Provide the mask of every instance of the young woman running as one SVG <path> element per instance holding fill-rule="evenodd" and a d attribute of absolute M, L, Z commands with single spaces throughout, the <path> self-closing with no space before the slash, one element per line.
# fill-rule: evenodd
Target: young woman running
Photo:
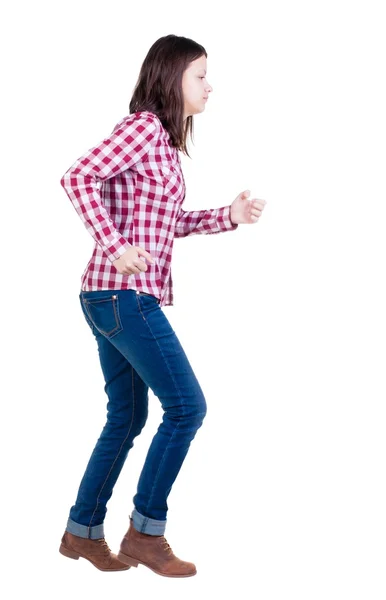
<path fill-rule="evenodd" d="M 197 234 L 215 234 L 237 229 L 239 224 L 257 222 L 265 205 L 265 200 L 248 200 L 249 190 L 239 194 L 232 204 L 219 208 L 184 212 L 185 183 L 181 167 L 179 150 L 188 155 L 186 141 L 193 131 L 193 115 L 203 112 L 212 89 L 206 77 L 207 54 L 203 46 L 186 37 L 167 35 L 157 40 L 150 49 L 142 65 L 130 104 L 130 114 L 119 121 L 111 134 L 77 160 L 62 177 L 61 184 L 95 243 L 92 255 L 81 277 L 80 304 L 86 321 L 96 339 L 107 397 L 107 420 L 87 465 L 61 541 L 60 552 L 73 559 L 84 558 L 103 571 L 116 571 L 144 565 L 161 575 L 171 577 L 185 577 L 197 574 L 195 564 L 178 559 L 164 537 L 168 507 L 167 499 L 191 444 L 206 414 L 206 400 L 188 359 L 162 308 L 173 303 L 171 263 L 174 238 Z M 149 387 L 158 398 L 164 411 L 162 421 L 151 443 L 139 480 L 128 529 L 123 538 L 118 555 L 112 553 L 104 538 L 106 506 L 129 451 L 147 421 Z"/>

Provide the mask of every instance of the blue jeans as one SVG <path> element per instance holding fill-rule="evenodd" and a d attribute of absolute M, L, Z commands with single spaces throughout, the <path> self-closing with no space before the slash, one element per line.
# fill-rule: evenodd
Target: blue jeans
<path fill-rule="evenodd" d="M 152 535 L 163 535 L 166 525 L 167 499 L 193 439 L 205 416 L 207 407 L 204 395 L 186 355 L 156 296 L 133 290 L 80 291 L 79 297 L 84 316 L 97 342 L 100 362 L 105 382 L 104 389 L 107 395 L 107 420 L 90 458 L 81 482 L 75 503 L 71 508 L 66 530 L 75 535 L 93 539 L 104 537 L 103 523 L 107 511 L 106 506 L 134 439 L 140 433 L 146 422 L 148 414 L 148 392 L 149 386 L 159 399 L 164 411 L 161 424 L 152 440 L 139 480 L 136 494 L 133 498 L 134 509 L 131 515 L 134 527 L 140 532 Z"/>

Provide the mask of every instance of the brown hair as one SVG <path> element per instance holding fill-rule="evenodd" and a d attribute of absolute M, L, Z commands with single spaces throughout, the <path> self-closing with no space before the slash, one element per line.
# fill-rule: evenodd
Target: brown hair
<path fill-rule="evenodd" d="M 129 105 L 130 113 L 141 111 L 149 111 L 156 114 L 165 128 L 169 133 L 172 145 L 189 156 L 186 142 L 189 133 L 193 142 L 193 115 L 188 116 L 184 123 L 184 101 L 182 87 L 182 81 L 183 73 L 190 63 L 204 55 L 207 57 L 207 53 L 204 47 L 189 38 L 173 35 L 168 35 L 158 39 L 150 48 L 142 64 L 138 79 Z"/>

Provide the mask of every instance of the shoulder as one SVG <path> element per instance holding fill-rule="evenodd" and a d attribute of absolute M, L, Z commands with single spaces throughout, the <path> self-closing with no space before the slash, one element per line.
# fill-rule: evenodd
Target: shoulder
<path fill-rule="evenodd" d="M 156 134 L 161 132 L 163 128 L 161 123 L 157 115 L 148 111 L 139 111 L 130 114 L 124 117 L 118 122 L 114 128 L 114 133 L 119 129 L 126 130 L 131 129 L 141 133 L 145 131 L 148 134 L 152 133 Z"/>
<path fill-rule="evenodd" d="M 164 126 L 159 117 L 155 113 L 148 111 L 138 111 L 122 118 L 115 126 L 113 133 L 125 139 L 130 139 L 135 138 L 140 144 L 147 143 L 152 145 L 157 152 L 162 148 L 171 146 L 170 134 Z"/>

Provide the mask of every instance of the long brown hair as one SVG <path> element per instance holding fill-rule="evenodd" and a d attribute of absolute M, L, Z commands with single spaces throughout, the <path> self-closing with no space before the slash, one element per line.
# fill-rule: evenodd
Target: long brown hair
<path fill-rule="evenodd" d="M 187 148 L 187 137 L 189 133 L 193 142 L 193 115 L 188 116 L 184 123 L 184 101 L 182 87 L 182 81 L 183 73 L 190 63 L 204 55 L 207 57 L 207 52 L 203 46 L 188 38 L 171 34 L 160 38 L 151 46 L 142 64 L 137 82 L 129 105 L 130 113 L 141 111 L 149 111 L 156 114 L 165 128 L 169 133 L 172 145 L 190 157 Z"/>

